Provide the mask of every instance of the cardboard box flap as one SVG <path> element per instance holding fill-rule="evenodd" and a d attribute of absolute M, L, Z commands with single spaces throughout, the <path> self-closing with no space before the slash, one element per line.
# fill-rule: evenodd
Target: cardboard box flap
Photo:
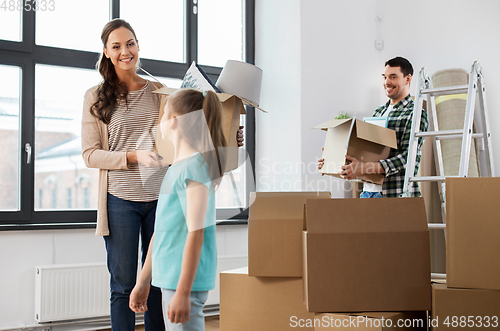
<path fill-rule="evenodd" d="M 170 95 L 174 93 L 180 89 L 174 88 L 162 87 L 152 92 L 164 95 Z M 234 97 L 241 101 L 242 100 L 236 96 L 230 94 L 224 93 L 216 93 L 221 103 L 223 103 L 230 99 L 232 97 Z M 246 112 L 242 101 L 241 103 L 240 115 L 241 114 L 246 114 Z"/>
<path fill-rule="evenodd" d="M 305 218 L 308 234 L 323 233 L 396 232 L 428 232 L 427 220 L 423 198 L 385 198 L 383 199 L 332 199 L 328 200 L 320 199 L 310 199 L 306 200 L 305 211 Z"/>
<path fill-rule="evenodd" d="M 382 145 L 388 146 L 392 148 L 397 149 L 397 141 L 395 136 L 393 130 L 382 127 L 362 121 L 363 120 L 356 120 L 356 129 L 357 137 L 362 139 L 376 143 Z"/>
<path fill-rule="evenodd" d="M 302 220 L 305 200 L 309 197 L 317 197 L 330 198 L 331 196 L 330 192 L 258 192 L 251 192 L 250 197 L 250 201 L 251 207 L 249 211 L 249 217 L 253 220 Z"/>
<path fill-rule="evenodd" d="M 347 122 L 349 122 L 353 119 L 338 119 L 340 120 L 335 119 L 334 120 L 330 120 L 323 123 L 312 128 L 315 129 L 321 129 L 326 131 L 327 130 L 330 128 L 334 128 Z"/>

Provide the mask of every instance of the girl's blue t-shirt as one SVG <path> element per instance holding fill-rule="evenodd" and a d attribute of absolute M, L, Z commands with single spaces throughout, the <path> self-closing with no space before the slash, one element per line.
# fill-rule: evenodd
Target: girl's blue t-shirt
<path fill-rule="evenodd" d="M 189 181 L 195 181 L 206 185 L 209 189 L 209 197 L 205 221 L 204 238 L 199 263 L 191 291 L 207 291 L 215 288 L 215 281 L 217 261 L 215 223 L 215 193 L 209 175 L 207 164 L 201 154 L 195 153 L 190 157 L 173 164 L 167 172 L 163 180 L 157 205 L 152 256 L 152 284 L 157 287 L 175 290 L 179 281 L 181 270 L 183 253 L 188 231 L 186 220 L 186 206 L 187 202 L 186 189 Z"/>

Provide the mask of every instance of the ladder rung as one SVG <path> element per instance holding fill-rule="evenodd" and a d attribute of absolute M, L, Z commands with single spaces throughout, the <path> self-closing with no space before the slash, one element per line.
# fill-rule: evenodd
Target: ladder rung
<path fill-rule="evenodd" d="M 417 132 L 415 133 L 415 137 L 424 137 L 435 136 L 436 138 L 441 140 L 458 139 L 463 137 L 463 130 L 461 129 L 458 129 L 454 130 L 432 131 L 421 132 Z M 483 138 L 483 133 L 473 133 L 471 138 Z"/>
<path fill-rule="evenodd" d="M 440 95 L 446 95 L 455 94 L 468 93 L 468 85 L 457 85 L 459 86 L 439 87 L 440 88 L 422 89 L 421 92 L 423 94 L 430 94 L 435 96 Z"/>
<path fill-rule="evenodd" d="M 446 279 L 446 274 L 440 273 L 431 273 L 431 279 Z"/>
<path fill-rule="evenodd" d="M 434 223 L 428 223 L 428 229 L 446 229 L 446 224 Z"/>
<path fill-rule="evenodd" d="M 448 130 L 436 131 L 416 132 L 415 135 L 417 137 L 438 136 L 457 135 L 463 135 L 463 129 L 457 129 L 453 130 Z"/>
<path fill-rule="evenodd" d="M 459 176 L 423 176 L 419 177 L 410 177 L 410 182 L 420 182 L 439 181 L 445 181 L 446 178 L 450 178 L 457 177 Z"/>
<path fill-rule="evenodd" d="M 463 134 L 458 134 L 460 135 L 452 135 L 440 136 L 436 136 L 436 139 L 440 140 L 444 140 L 459 139 L 463 137 Z M 483 134 L 481 133 L 474 133 L 473 135 L 472 133 L 472 138 L 483 138 Z"/>

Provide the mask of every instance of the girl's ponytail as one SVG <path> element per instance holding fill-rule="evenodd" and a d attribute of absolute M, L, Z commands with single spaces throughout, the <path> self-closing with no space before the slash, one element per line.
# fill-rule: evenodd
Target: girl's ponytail
<path fill-rule="evenodd" d="M 222 106 L 220 101 L 215 92 L 211 91 L 203 92 L 204 97 L 203 104 L 203 108 L 214 147 L 215 147 L 214 161 L 209 163 L 209 170 L 211 177 L 218 185 L 223 175 L 227 157 L 226 148 L 227 146 L 227 142 L 224 136 L 222 128 Z"/>
<path fill-rule="evenodd" d="M 227 157 L 227 142 L 223 133 L 222 124 L 222 106 L 220 101 L 215 92 L 211 91 L 202 92 L 192 89 L 181 89 L 170 96 L 168 101 L 176 115 L 183 115 L 198 110 L 203 109 L 204 118 L 208 127 L 208 132 L 195 132 L 197 126 L 192 123 L 189 125 L 186 123 L 182 133 L 185 139 L 190 140 L 194 147 L 201 152 L 208 166 L 210 177 L 215 188 L 219 185 L 224 173 Z"/>

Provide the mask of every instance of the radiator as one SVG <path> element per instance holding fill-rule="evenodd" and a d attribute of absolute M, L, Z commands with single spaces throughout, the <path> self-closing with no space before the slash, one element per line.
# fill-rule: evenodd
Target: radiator
<path fill-rule="evenodd" d="M 56 265 L 36 267 L 35 306 L 35 319 L 39 323 L 109 316 L 109 301 L 110 297 L 109 282 L 109 275 L 106 264 L 80 264 L 76 265 Z"/>
<path fill-rule="evenodd" d="M 109 280 L 109 275 L 106 264 L 97 264 L 56 265 L 36 267 L 35 308 L 35 319 L 39 323 L 84 319 L 109 316 L 109 301 L 110 297 Z M 224 271 L 248 266 L 248 256 L 219 256 L 218 260 L 215 289 L 209 292 L 205 312 L 217 311 L 220 300 L 219 283 L 219 273 Z"/>
<path fill-rule="evenodd" d="M 217 272 L 216 277 L 215 286 L 214 290 L 209 291 L 209 293 L 205 307 L 205 311 L 208 312 L 215 304 L 217 311 L 220 300 L 220 277 L 219 279 L 220 272 L 244 267 L 248 266 L 248 256 L 231 256 L 219 256 L 218 259 Z"/>

